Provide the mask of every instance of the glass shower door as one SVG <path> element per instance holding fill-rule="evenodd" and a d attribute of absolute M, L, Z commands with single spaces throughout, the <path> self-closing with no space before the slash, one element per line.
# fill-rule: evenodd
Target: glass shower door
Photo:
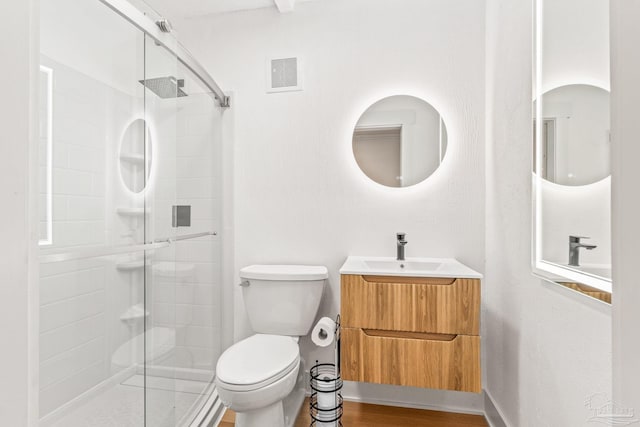
<path fill-rule="evenodd" d="M 144 116 L 144 92 L 139 80 L 144 77 L 144 34 L 100 2 L 83 0 L 41 0 L 40 5 L 41 127 L 39 195 L 42 231 L 40 246 L 40 426 L 81 427 L 100 425 L 141 426 L 144 422 L 144 388 L 134 386 L 139 365 L 143 362 L 144 294 L 145 220 L 141 206 L 146 178 L 145 126 L 140 121 Z"/>
<path fill-rule="evenodd" d="M 220 297 L 221 255 L 218 231 L 220 226 L 221 111 L 198 78 L 170 52 L 148 37 L 145 42 L 145 118 L 149 124 L 152 156 L 149 184 L 145 194 L 146 242 L 170 242 L 169 246 L 155 251 L 146 259 L 145 292 L 146 309 L 149 313 L 145 325 L 145 397 L 147 426 L 188 426 L 196 417 L 213 390 L 214 367 L 220 352 Z"/>
<path fill-rule="evenodd" d="M 220 353 L 221 250 L 220 246 L 221 194 L 221 110 L 202 82 L 179 59 L 110 7 L 97 0 L 41 0 L 41 33 L 39 181 L 40 269 L 40 426 L 83 427 L 110 425 L 121 427 L 174 427 L 199 422 L 198 413 L 213 392 L 214 368 Z"/>
<path fill-rule="evenodd" d="M 149 182 L 144 196 L 145 240 L 149 243 L 169 243 L 166 247 L 149 253 L 145 259 L 145 326 L 143 380 L 145 392 L 145 426 L 167 427 L 176 425 L 176 381 L 175 363 L 177 343 L 176 312 L 176 286 L 175 239 L 178 224 L 173 221 L 177 198 L 176 191 L 177 99 L 181 91 L 177 77 L 177 58 L 150 37 L 145 35 L 145 70 L 143 79 L 145 107 L 144 117 L 149 129 L 147 146 L 152 155 L 152 162 L 148 169 Z"/>

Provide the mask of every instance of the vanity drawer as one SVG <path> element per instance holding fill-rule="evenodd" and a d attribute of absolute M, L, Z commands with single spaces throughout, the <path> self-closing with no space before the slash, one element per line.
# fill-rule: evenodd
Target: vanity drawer
<path fill-rule="evenodd" d="M 343 327 L 350 327 L 368 329 L 469 335 L 479 335 L 480 317 L 480 301 L 481 291 L 479 279 L 417 278 L 409 277 L 341 275 L 341 319 Z"/>
<path fill-rule="evenodd" d="M 341 374 L 343 380 L 398 385 L 481 393 L 480 343 L 480 336 L 409 333 L 373 330 L 366 330 L 358 328 L 342 328 Z"/>

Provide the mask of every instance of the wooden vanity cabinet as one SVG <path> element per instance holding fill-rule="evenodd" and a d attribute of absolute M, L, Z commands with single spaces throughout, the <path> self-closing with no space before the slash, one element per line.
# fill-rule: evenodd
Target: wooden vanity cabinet
<path fill-rule="evenodd" d="M 341 275 L 341 320 L 342 324 L 341 361 L 341 372 L 344 380 L 474 392 L 481 393 L 480 342 L 480 280 L 461 278 L 433 278 L 386 276 Z"/>

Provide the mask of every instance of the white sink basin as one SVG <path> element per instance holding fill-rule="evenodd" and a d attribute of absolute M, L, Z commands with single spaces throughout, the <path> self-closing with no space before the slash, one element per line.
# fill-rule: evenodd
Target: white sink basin
<path fill-rule="evenodd" d="M 408 258 L 404 261 L 398 261 L 394 258 L 390 257 L 371 257 L 349 256 L 339 271 L 343 274 L 370 275 L 397 276 L 430 277 L 465 278 L 482 278 L 481 274 L 475 271 L 456 260 L 452 258 Z"/>
<path fill-rule="evenodd" d="M 442 266 L 441 262 L 418 261 L 414 260 L 410 261 L 403 261 L 391 260 L 387 261 L 365 260 L 364 262 L 366 266 L 372 270 L 397 271 L 403 272 L 404 271 L 435 271 Z"/>

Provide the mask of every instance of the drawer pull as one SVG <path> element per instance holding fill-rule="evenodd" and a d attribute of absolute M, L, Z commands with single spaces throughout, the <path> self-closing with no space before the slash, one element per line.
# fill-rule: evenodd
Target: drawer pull
<path fill-rule="evenodd" d="M 361 276 L 366 282 L 379 283 L 406 284 L 439 285 L 451 285 L 456 282 L 457 278 L 440 278 L 418 277 L 406 277 L 386 276 L 366 275 Z"/>
<path fill-rule="evenodd" d="M 363 333 L 368 336 L 377 337 L 393 338 L 426 340 L 435 341 L 452 341 L 458 336 L 455 334 L 446 334 L 424 333 L 415 332 L 395 331 L 368 329 L 362 329 Z"/>

